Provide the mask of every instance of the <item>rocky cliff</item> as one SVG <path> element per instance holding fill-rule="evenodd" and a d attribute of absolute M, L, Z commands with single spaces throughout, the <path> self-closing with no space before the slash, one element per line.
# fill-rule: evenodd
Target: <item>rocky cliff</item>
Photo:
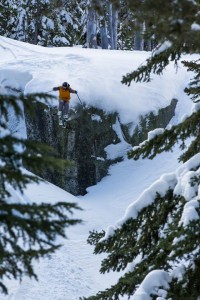
<path fill-rule="evenodd" d="M 124 125 L 120 124 L 119 116 L 115 113 L 111 114 L 106 114 L 105 112 L 94 107 L 85 107 L 77 106 L 75 111 L 71 111 L 72 120 L 68 121 L 67 128 L 63 128 L 58 125 L 57 109 L 48 107 L 42 103 L 38 103 L 36 107 L 36 112 L 34 116 L 27 115 L 25 111 L 25 116 L 28 139 L 35 140 L 51 145 L 57 152 L 60 158 L 72 161 L 73 165 L 68 168 L 61 173 L 56 172 L 44 172 L 43 177 L 50 182 L 75 195 L 82 195 L 86 193 L 86 188 L 97 183 L 106 175 L 110 165 L 121 159 L 120 154 L 115 157 L 108 157 L 105 148 L 110 145 L 117 145 L 123 142 L 123 138 L 128 146 L 135 145 L 146 139 L 148 131 L 159 127 L 166 127 L 169 122 L 174 115 L 177 100 L 172 100 L 171 104 L 167 107 L 159 111 L 156 115 L 152 113 L 145 116 L 141 116 L 140 121 L 136 126 L 132 123 Z M 118 130 L 116 130 L 116 123 L 118 123 Z M 135 130 L 130 130 L 133 126 Z M 121 129 L 121 134 L 118 133 Z"/>

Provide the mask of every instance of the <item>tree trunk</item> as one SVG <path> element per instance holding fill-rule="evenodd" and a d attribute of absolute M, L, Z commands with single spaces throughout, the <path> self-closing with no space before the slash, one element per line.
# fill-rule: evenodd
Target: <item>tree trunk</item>
<path fill-rule="evenodd" d="M 110 48 L 113 49 L 117 49 L 117 39 L 118 21 L 118 11 L 116 7 L 112 4 L 111 5 L 110 0 L 107 0 L 107 4 L 108 18 L 108 32 Z"/>
<path fill-rule="evenodd" d="M 90 48 L 97 48 L 97 22 L 96 13 L 93 6 L 92 7 L 91 1 L 88 1 L 88 7 L 87 24 L 87 47 Z"/>
<path fill-rule="evenodd" d="M 104 8 L 104 2 L 101 1 L 99 4 L 100 6 L 100 10 L 101 16 L 99 20 L 100 31 L 101 39 L 101 45 L 102 49 L 108 49 L 108 32 L 107 28 L 106 19 Z"/>
<path fill-rule="evenodd" d="M 147 51 L 152 51 L 152 44 L 151 39 L 148 39 L 147 42 Z"/>
<path fill-rule="evenodd" d="M 117 49 L 117 41 L 118 25 L 118 11 L 113 5 L 112 12 L 112 22 L 113 38 L 113 47 L 114 45 L 113 49 Z"/>
<path fill-rule="evenodd" d="M 35 30 L 33 40 L 33 44 L 37 44 L 38 42 L 39 25 L 40 12 L 40 7 L 39 0 L 37 0 L 35 4 L 36 5 L 35 14 L 35 22 L 34 26 Z"/>
<path fill-rule="evenodd" d="M 101 41 L 101 45 L 102 49 L 108 49 L 108 40 L 107 33 L 106 24 L 100 27 Z"/>
<path fill-rule="evenodd" d="M 144 49 L 144 41 L 142 36 L 144 29 L 144 24 L 140 24 L 136 21 L 138 20 L 134 21 L 136 22 L 136 26 L 137 30 L 135 33 L 134 40 L 134 50 L 138 50 L 143 51 Z"/>
<path fill-rule="evenodd" d="M 112 22 L 112 3 L 111 5 L 110 0 L 107 0 L 107 4 L 108 18 L 108 36 L 109 44 L 111 49 L 114 49 L 113 37 Z"/>

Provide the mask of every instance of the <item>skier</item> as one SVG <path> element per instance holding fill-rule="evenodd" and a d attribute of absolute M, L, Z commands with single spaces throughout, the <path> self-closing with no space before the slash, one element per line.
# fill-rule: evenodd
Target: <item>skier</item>
<path fill-rule="evenodd" d="M 53 88 L 53 91 L 59 91 L 59 104 L 58 109 L 59 125 L 61 126 L 63 125 L 63 121 L 66 122 L 68 118 L 69 107 L 70 97 L 71 99 L 70 93 L 73 93 L 77 94 L 77 91 L 72 89 L 70 86 L 70 84 L 66 82 L 63 82 L 62 86 L 56 87 Z M 63 114 L 63 118 L 62 120 L 62 116 Z"/>

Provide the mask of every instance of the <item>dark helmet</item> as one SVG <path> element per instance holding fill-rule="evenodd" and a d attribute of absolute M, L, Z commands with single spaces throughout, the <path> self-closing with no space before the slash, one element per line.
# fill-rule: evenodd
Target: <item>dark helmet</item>
<path fill-rule="evenodd" d="M 64 88 L 68 88 L 70 86 L 69 83 L 65 82 L 62 84 L 63 89 Z"/>

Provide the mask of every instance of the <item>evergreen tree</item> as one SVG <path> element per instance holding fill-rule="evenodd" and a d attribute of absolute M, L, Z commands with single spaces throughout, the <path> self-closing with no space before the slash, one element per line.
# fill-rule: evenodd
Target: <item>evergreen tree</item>
<path fill-rule="evenodd" d="M 4 0 L 2 4 L 0 4 L 0 30 L 1 34 L 7 37 L 30 43 L 38 44 L 44 46 L 72 46 L 78 44 L 85 44 L 86 24 L 86 15 L 85 10 L 86 4 L 86 0 L 67 0 L 54 1 L 44 0 Z"/>
<path fill-rule="evenodd" d="M 0 35 L 2 35 L 10 38 L 14 38 L 16 33 L 16 25 L 15 27 L 17 20 L 17 7 L 13 1 L 14 0 L 2 0 L 0 4 Z"/>
<path fill-rule="evenodd" d="M 174 145 L 178 143 L 183 152 L 179 159 L 182 163 L 177 172 L 164 175 L 149 188 L 145 190 L 139 198 L 129 206 L 123 219 L 114 226 L 110 226 L 106 232 L 91 232 L 87 242 L 95 246 L 94 254 L 106 253 L 107 257 L 102 262 L 100 273 L 124 270 L 124 274 L 115 285 L 88 298 L 92 300 L 116 300 L 125 295 L 134 300 L 149 299 L 156 300 L 160 299 L 185 300 L 197 300 L 200 296 L 199 276 L 200 270 L 200 195 L 199 191 L 200 181 L 200 128 L 199 121 L 200 115 L 199 98 L 200 94 L 199 81 L 199 60 L 189 61 L 183 61 L 184 66 L 194 72 L 195 77 L 185 90 L 196 103 L 194 107 L 194 112 L 179 124 L 169 129 L 159 133 L 155 130 L 154 134 L 145 141 L 128 153 L 129 158 L 137 159 L 147 157 L 152 159 L 159 153 L 172 150 Z M 200 17 L 199 13 L 200 5 L 198 1 L 179 0 L 175 1 L 149 0 L 127 0 L 130 9 L 134 11 L 138 9 L 140 13 L 136 19 L 140 23 L 145 20 L 147 27 L 146 37 L 156 36 L 159 45 L 145 64 L 123 78 L 122 82 L 130 86 L 132 80 L 139 81 L 150 81 L 152 73 L 161 74 L 170 61 L 174 61 L 176 65 L 184 53 L 190 54 L 199 53 L 200 49 Z M 189 138 L 192 142 L 186 146 Z"/>
<path fill-rule="evenodd" d="M 151 40 L 149 37 L 148 42 L 144 41 L 143 33 L 144 27 L 144 20 L 138 24 L 136 18 L 138 10 L 134 11 L 129 9 L 128 0 L 120 0 L 120 2 L 108 0 L 97 1 L 94 5 L 88 4 L 88 0 L 61 0 L 57 1 L 53 0 L 4 0 L 0 6 L 0 25 L 1 35 L 22 41 L 47 46 L 67 46 L 80 45 L 90 47 L 89 39 L 94 35 L 96 40 L 96 45 L 105 49 L 141 49 L 145 48 L 149 50 Z"/>
<path fill-rule="evenodd" d="M 34 103 L 40 99 L 47 100 L 47 95 L 43 94 L 34 94 L 26 96 L 0 95 L 0 194 L 0 223 L 1 227 L 0 240 L 0 291 L 7 294 L 7 288 L 5 284 L 5 278 L 13 279 L 21 279 L 25 274 L 31 277 L 37 278 L 33 266 L 33 261 L 54 252 L 61 246 L 56 240 L 57 236 L 66 237 L 65 228 L 72 225 L 77 224 L 80 220 L 71 218 L 74 210 L 80 208 L 74 203 L 68 203 L 58 198 L 56 204 L 45 203 L 38 204 L 28 201 L 24 196 L 24 190 L 29 183 L 40 183 L 42 179 L 34 175 L 48 166 L 50 170 L 55 168 L 58 169 L 67 167 L 69 163 L 63 160 L 58 159 L 56 155 L 49 146 L 25 139 L 11 133 L 8 128 L 8 124 L 9 114 L 21 118 L 23 114 L 22 106 L 31 113 L 34 109 Z M 26 172 L 26 167 L 34 173 Z"/>
<path fill-rule="evenodd" d="M 78 1 L 71 0 L 69 1 L 63 0 L 58 1 L 51 1 L 51 9 L 52 13 L 51 14 L 54 25 L 51 32 L 51 41 L 46 45 L 61 46 L 71 46 L 76 45 L 85 44 L 86 40 L 86 0 L 76 0 Z"/>
<path fill-rule="evenodd" d="M 123 50 L 133 50 L 134 48 L 134 23 L 134 13 L 128 8 L 126 0 L 122 0 L 124 1 L 121 1 L 121 6 L 119 12 L 119 20 L 118 39 L 118 49 Z"/>

